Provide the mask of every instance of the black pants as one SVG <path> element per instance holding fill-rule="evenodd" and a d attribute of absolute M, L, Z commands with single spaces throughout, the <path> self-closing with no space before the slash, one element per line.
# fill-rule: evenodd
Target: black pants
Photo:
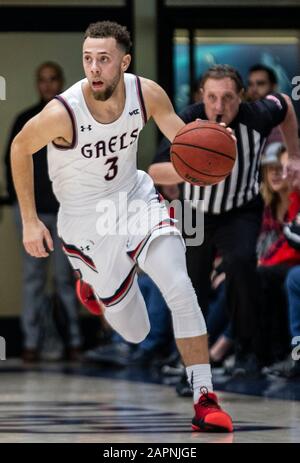
<path fill-rule="evenodd" d="M 251 343 L 251 349 L 260 350 L 260 346 L 255 346 L 256 340 L 255 336 L 257 325 L 257 315 L 260 309 L 259 280 L 256 268 L 257 263 L 256 254 L 256 244 L 261 225 L 263 206 L 262 200 L 260 196 L 245 206 L 219 215 L 213 215 L 205 214 L 204 227 L 204 243 L 200 246 L 195 247 L 191 246 L 187 248 L 187 262 L 188 272 L 196 292 L 199 303 L 204 313 L 208 306 L 210 287 L 210 276 L 215 255 L 219 253 L 223 258 L 223 263 L 226 276 L 226 284 L 227 304 L 234 334 L 237 340 L 244 344 Z"/>
<path fill-rule="evenodd" d="M 258 329 L 260 330 L 261 342 L 261 350 L 260 357 L 266 365 L 283 359 L 288 353 L 290 349 L 290 339 L 288 321 L 288 307 L 287 298 L 284 286 L 286 277 L 290 268 L 289 266 L 282 264 L 268 267 L 258 267 L 257 271 L 259 276 L 262 302 L 261 309 L 258 320 Z"/>

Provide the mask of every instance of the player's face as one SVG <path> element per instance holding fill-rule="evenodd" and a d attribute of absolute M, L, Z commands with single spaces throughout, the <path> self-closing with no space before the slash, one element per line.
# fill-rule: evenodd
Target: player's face
<path fill-rule="evenodd" d="M 287 166 L 288 160 L 288 153 L 284 152 L 280 157 L 280 161 L 278 163 L 267 166 L 266 173 L 267 171 L 267 181 L 270 187 L 273 192 L 283 192 L 288 190 L 289 183 L 287 178 L 283 178 L 283 169 Z"/>
<path fill-rule="evenodd" d="M 236 84 L 231 78 L 227 77 L 222 79 L 218 79 L 208 78 L 205 83 L 202 93 L 203 97 L 203 102 L 205 106 L 205 111 L 209 120 L 214 121 L 218 118 L 219 122 L 224 122 L 227 126 L 234 119 L 238 112 L 241 99 L 241 93 L 237 93 Z"/>
<path fill-rule="evenodd" d="M 62 91 L 63 83 L 57 74 L 56 70 L 51 67 L 45 67 L 40 70 L 37 81 L 37 85 L 40 96 L 43 101 L 47 102 L 49 101 Z"/>
<path fill-rule="evenodd" d="M 263 98 L 268 94 L 275 90 L 276 86 L 271 83 L 268 76 L 267 72 L 262 70 L 260 71 L 255 71 L 250 73 L 248 81 L 247 94 L 250 100 L 254 101 L 258 99 Z"/>
<path fill-rule="evenodd" d="M 83 48 L 83 67 L 92 92 L 95 99 L 101 101 L 105 101 L 111 97 L 120 82 L 124 72 L 126 71 L 130 63 L 130 55 L 125 54 L 114 38 L 108 37 L 110 38 L 88 38 L 84 41 Z"/>

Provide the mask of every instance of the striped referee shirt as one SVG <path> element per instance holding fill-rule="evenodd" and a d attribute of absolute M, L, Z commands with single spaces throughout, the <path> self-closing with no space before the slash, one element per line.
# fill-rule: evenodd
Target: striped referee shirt
<path fill-rule="evenodd" d="M 283 122 L 287 112 L 287 103 L 281 94 L 274 93 L 269 95 L 265 98 L 254 102 L 241 102 L 236 118 L 229 124 L 237 139 L 237 147 L 238 155 L 231 174 L 224 180 L 216 185 L 204 187 L 194 186 L 186 182 L 182 183 L 182 199 L 192 201 L 192 206 L 196 207 L 198 200 L 203 200 L 204 213 L 218 214 L 241 207 L 253 199 L 259 194 L 260 180 L 260 158 L 267 137 L 273 128 Z M 198 118 L 207 120 L 204 103 L 197 103 L 188 107 L 179 115 L 186 124 Z M 163 138 L 153 162 L 154 163 L 170 161 L 170 142 Z"/>

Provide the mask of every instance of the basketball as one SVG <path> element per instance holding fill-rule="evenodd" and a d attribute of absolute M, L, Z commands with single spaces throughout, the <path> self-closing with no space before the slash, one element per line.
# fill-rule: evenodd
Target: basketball
<path fill-rule="evenodd" d="M 236 157 L 236 143 L 225 128 L 216 122 L 197 120 L 183 127 L 177 134 L 171 146 L 171 160 L 174 167 L 178 174 L 186 181 L 194 185 L 205 186 L 213 185 L 218 183 L 225 179 L 232 171 Z"/>

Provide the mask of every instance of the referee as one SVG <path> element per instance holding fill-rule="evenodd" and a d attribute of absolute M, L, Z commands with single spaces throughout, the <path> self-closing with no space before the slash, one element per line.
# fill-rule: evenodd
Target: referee
<path fill-rule="evenodd" d="M 289 173 L 293 187 L 300 185 L 300 155 L 297 134 L 297 121 L 293 107 L 289 97 L 278 93 L 273 93 L 260 100 L 253 102 L 243 102 L 243 84 L 239 73 L 233 68 L 227 65 L 214 65 L 203 75 L 201 84 L 202 92 L 202 102 L 187 107 L 180 115 L 187 124 L 197 118 L 214 121 L 223 122 L 232 129 L 237 140 L 238 155 L 232 172 L 225 180 L 214 186 L 200 187 L 185 183 L 178 175 L 170 162 L 170 144 L 164 138 L 149 170 L 154 182 L 159 185 L 181 183 L 181 199 L 190 201 L 191 207 L 195 207 L 197 200 L 203 200 L 204 214 L 204 241 L 201 246 L 187 247 L 187 262 L 188 270 L 200 304 L 205 313 L 208 305 L 210 286 L 210 276 L 213 260 L 216 254 L 222 255 L 226 281 L 227 306 L 230 312 L 237 347 L 236 356 L 236 368 L 246 366 L 246 370 L 259 368 L 259 362 L 262 358 L 262 351 L 259 340 L 257 325 L 258 315 L 260 308 L 259 284 L 256 269 L 256 244 L 261 224 L 263 204 L 260 194 L 260 159 L 266 138 L 274 127 L 279 124 L 286 142 L 289 155 Z M 251 367 L 246 365 L 252 358 Z"/>

